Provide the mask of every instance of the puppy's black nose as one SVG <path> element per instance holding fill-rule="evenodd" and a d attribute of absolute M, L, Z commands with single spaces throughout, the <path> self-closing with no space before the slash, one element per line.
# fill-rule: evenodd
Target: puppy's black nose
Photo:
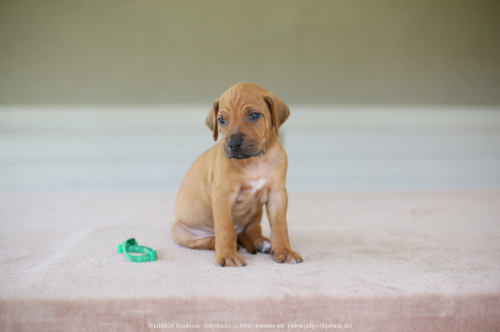
<path fill-rule="evenodd" d="M 244 135 L 240 134 L 233 134 L 228 138 L 227 143 L 228 147 L 233 151 L 236 151 L 240 149 L 243 143 L 244 139 Z"/>

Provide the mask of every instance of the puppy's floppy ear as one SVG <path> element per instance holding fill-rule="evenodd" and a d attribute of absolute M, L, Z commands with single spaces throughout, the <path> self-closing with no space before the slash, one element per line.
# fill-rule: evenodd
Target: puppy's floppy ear
<path fill-rule="evenodd" d="M 272 94 L 271 95 L 265 96 L 264 99 L 268 106 L 270 110 L 271 114 L 272 125 L 274 128 L 277 134 L 279 134 L 279 127 L 286 121 L 290 114 L 289 108 L 287 106 L 282 100 Z"/>
<path fill-rule="evenodd" d="M 218 125 L 217 116 L 219 109 L 219 100 L 217 100 L 214 104 L 207 117 L 205 121 L 205 123 L 209 129 L 213 132 L 213 136 L 215 142 L 218 138 Z"/>

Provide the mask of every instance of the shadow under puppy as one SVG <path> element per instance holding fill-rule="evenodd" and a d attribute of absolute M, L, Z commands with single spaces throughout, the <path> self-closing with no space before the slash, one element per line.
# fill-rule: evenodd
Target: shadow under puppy
<path fill-rule="evenodd" d="M 285 184 L 287 165 L 287 156 L 278 135 L 278 130 L 290 114 L 288 107 L 273 94 L 258 86 L 247 83 L 240 83 L 228 89 L 214 104 L 206 120 L 206 124 L 213 132 L 213 137 L 216 142 L 220 131 L 222 139 L 198 158 L 187 171 L 178 193 L 175 208 L 176 221 L 171 230 L 171 237 L 180 245 L 191 248 L 215 250 L 215 263 L 219 266 L 245 266 L 246 262 L 237 252 L 238 242 L 243 245 L 248 252 L 254 254 L 258 251 L 272 254 L 275 261 L 281 263 L 298 263 L 303 261 L 300 255 L 292 250 L 289 243 L 286 216 L 288 199 Z M 265 203 L 271 230 L 271 240 L 263 237 L 260 224 L 262 217 Z"/>

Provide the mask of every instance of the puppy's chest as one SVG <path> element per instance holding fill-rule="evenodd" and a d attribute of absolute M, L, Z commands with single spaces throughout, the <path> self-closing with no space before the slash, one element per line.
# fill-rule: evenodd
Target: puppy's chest
<path fill-rule="evenodd" d="M 268 182 L 266 178 L 256 178 L 251 180 L 250 180 L 243 183 L 237 197 L 236 202 L 237 207 L 243 208 L 246 207 L 251 208 L 256 205 L 260 206 L 267 201 L 268 193 L 268 188 L 267 186 Z"/>

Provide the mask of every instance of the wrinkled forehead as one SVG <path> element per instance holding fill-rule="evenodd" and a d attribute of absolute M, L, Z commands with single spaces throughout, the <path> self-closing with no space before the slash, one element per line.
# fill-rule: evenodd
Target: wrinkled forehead
<path fill-rule="evenodd" d="M 264 100 L 265 95 L 267 91 L 257 86 L 249 84 L 240 84 L 229 89 L 223 94 L 219 100 L 220 106 L 218 106 L 222 109 L 239 109 L 247 105 L 254 105 L 258 106 L 265 107 L 266 104 Z"/>

